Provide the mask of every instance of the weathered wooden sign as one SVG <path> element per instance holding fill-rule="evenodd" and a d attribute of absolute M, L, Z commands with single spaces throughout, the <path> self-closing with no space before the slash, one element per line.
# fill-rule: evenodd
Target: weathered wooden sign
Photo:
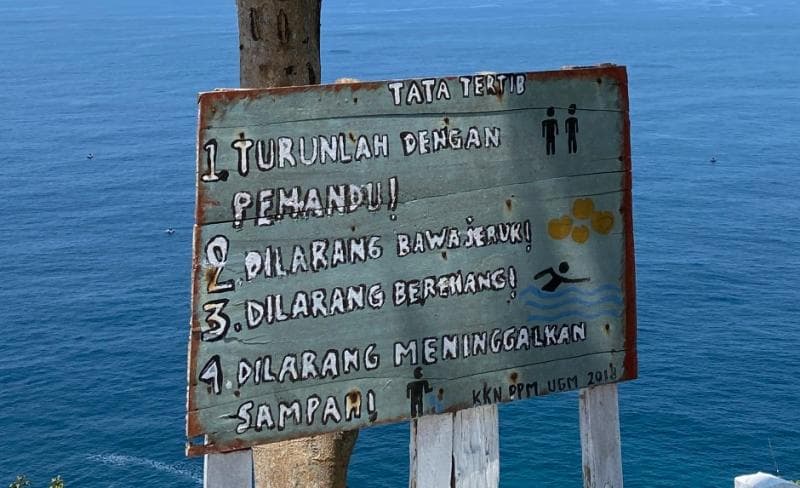
<path fill-rule="evenodd" d="M 625 68 L 610 66 L 552 72 L 496 74 L 262 90 L 228 90 L 201 94 L 200 107 L 187 426 L 189 455 L 234 450 L 255 444 L 537 396 L 633 378 L 637 375 L 628 104 Z"/>

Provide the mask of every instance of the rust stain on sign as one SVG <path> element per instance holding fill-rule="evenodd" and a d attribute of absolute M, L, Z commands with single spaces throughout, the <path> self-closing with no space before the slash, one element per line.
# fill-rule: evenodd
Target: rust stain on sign
<path fill-rule="evenodd" d="M 255 444 L 377 424 L 501 402 L 515 401 L 637 377 L 636 326 L 627 78 L 623 67 L 606 66 L 537 73 L 486 73 L 465 76 L 297 87 L 217 91 L 201 95 L 197 149 L 197 195 L 188 374 L 187 451 L 193 455 L 244 448 Z"/>

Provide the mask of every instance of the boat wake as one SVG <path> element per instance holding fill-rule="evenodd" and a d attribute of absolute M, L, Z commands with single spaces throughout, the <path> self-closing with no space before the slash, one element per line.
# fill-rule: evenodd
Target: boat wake
<path fill-rule="evenodd" d="M 126 455 L 112 454 L 104 454 L 100 455 L 92 455 L 88 456 L 89 460 L 101 463 L 110 466 L 139 466 L 153 469 L 154 470 L 193 480 L 200 486 L 203 482 L 202 475 L 195 470 L 190 469 L 173 464 L 169 464 L 155 460 Z"/>

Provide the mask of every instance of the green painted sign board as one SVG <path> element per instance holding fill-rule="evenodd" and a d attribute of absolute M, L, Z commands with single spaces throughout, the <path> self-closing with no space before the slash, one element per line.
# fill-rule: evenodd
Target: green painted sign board
<path fill-rule="evenodd" d="M 200 94 L 187 428 L 189 454 L 229 451 L 257 444 L 529 398 L 637 377 L 627 77 L 624 67 L 606 66 L 549 72 L 496 74 L 255 90 L 226 90 Z"/>

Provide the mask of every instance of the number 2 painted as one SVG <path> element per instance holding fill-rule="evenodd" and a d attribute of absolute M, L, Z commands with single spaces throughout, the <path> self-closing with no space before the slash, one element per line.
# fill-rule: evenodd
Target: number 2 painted
<path fill-rule="evenodd" d="M 218 282 L 227 260 L 229 247 L 229 240 L 223 235 L 217 235 L 208 241 L 206 248 L 206 260 L 214 269 L 208 276 L 207 293 L 221 293 L 235 290 L 235 284 L 233 279 L 222 282 Z"/>

